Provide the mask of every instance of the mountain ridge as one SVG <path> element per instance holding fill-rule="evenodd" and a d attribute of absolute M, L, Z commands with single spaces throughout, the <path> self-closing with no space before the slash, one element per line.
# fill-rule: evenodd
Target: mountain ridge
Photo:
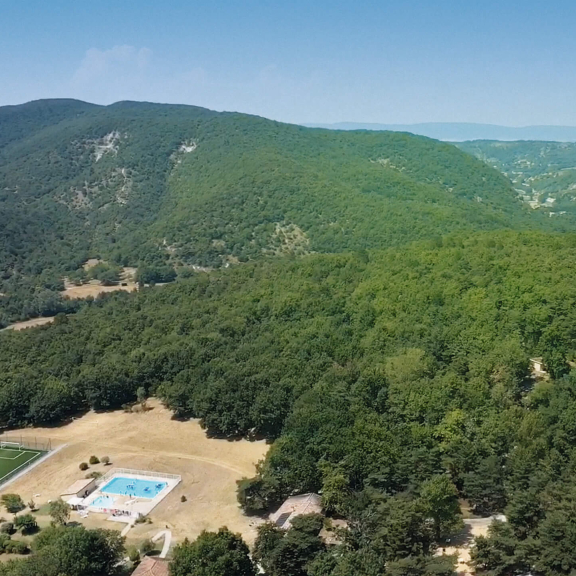
<path fill-rule="evenodd" d="M 454 142 L 461 142 L 471 140 L 490 140 L 513 141 L 519 140 L 540 141 L 576 142 L 576 127 L 557 125 L 534 125 L 519 127 L 513 127 L 494 124 L 449 122 L 437 122 L 406 124 L 340 122 L 338 123 L 316 123 L 302 124 L 308 127 L 338 130 L 359 130 L 407 132 L 440 140 Z"/>
<path fill-rule="evenodd" d="M 63 275 L 81 274 L 82 262 L 94 256 L 122 266 L 169 266 L 192 271 L 195 267 L 220 267 L 261 258 L 382 248 L 457 232 L 510 228 L 564 229 L 572 220 L 551 221 L 523 206 L 509 180 L 492 168 L 454 146 L 424 137 L 394 132 L 350 132 L 313 129 L 233 112 L 216 112 L 200 107 L 124 101 L 103 107 L 71 100 L 39 101 L 0 110 L 3 144 L 0 149 L 0 292 L 9 296 L 0 298 L 0 308 L 10 309 L 9 318 L 19 320 L 47 312 L 42 303 L 25 313 L 40 290 L 52 314 Z M 21 292 L 24 307 L 15 304 L 12 296 Z"/>

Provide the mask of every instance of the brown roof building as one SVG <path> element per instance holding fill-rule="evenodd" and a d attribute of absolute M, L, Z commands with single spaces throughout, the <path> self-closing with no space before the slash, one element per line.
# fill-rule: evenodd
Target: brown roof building
<path fill-rule="evenodd" d="M 169 576 L 168 561 L 147 556 L 145 556 L 131 576 Z"/>

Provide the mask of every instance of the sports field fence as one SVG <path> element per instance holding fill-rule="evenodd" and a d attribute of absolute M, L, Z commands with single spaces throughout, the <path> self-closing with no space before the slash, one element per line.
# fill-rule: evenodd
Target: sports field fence
<path fill-rule="evenodd" d="M 0 435 L 0 442 L 3 443 L 16 445 L 18 444 L 22 449 L 35 450 L 49 452 L 52 448 L 52 443 L 50 438 L 42 437 L 26 437 L 14 435 Z"/>

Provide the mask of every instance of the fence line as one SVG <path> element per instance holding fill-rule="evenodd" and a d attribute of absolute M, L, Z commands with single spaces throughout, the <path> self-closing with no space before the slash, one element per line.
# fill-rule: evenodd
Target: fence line
<path fill-rule="evenodd" d="M 128 469 L 124 468 L 115 468 L 111 470 L 98 480 L 98 484 L 99 486 L 103 484 L 108 481 L 115 476 L 124 474 L 148 477 L 157 478 L 162 478 L 172 480 L 176 480 L 181 481 L 181 476 L 173 474 L 141 470 Z"/>
<path fill-rule="evenodd" d="M 19 443 L 23 447 L 31 450 L 50 451 L 52 447 L 50 438 L 38 437 L 33 437 L 13 436 L 1 434 L 0 437 L 0 442 L 4 442 Z"/>

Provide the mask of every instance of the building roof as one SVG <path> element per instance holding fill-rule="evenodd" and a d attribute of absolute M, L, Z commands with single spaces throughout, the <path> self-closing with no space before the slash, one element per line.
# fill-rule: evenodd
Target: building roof
<path fill-rule="evenodd" d="M 96 481 L 92 478 L 85 479 L 75 481 L 72 485 L 67 488 L 67 490 L 61 493 L 62 496 L 76 494 L 81 491 L 85 489 Z"/>
<path fill-rule="evenodd" d="M 169 576 L 168 563 L 166 560 L 145 556 L 131 576 Z"/>
<path fill-rule="evenodd" d="M 322 509 L 321 504 L 321 498 L 318 494 L 308 493 L 288 498 L 276 512 L 270 516 L 270 520 L 280 527 L 286 529 L 290 527 L 292 518 L 299 515 L 317 513 L 321 513 Z"/>

